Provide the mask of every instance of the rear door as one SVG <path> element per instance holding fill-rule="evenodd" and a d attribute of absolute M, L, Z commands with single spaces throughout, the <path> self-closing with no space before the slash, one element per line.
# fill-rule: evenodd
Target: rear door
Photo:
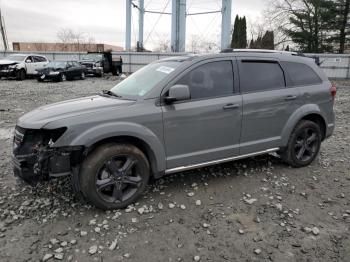
<path fill-rule="evenodd" d="M 253 58 L 242 58 L 238 59 L 240 79 L 240 86 L 243 99 L 242 134 L 240 144 L 240 154 L 243 155 L 280 147 L 281 141 L 282 131 L 292 113 L 301 105 L 299 90 L 294 87 L 286 87 L 286 81 L 285 74 L 278 60 L 271 59 Z"/>
<path fill-rule="evenodd" d="M 176 84 L 188 85 L 191 93 L 191 100 L 175 102 L 174 104 L 162 106 L 163 114 L 164 136 L 167 158 L 167 169 L 213 161 L 235 156 L 239 154 L 239 142 L 241 125 L 242 103 L 242 98 L 238 91 L 238 75 L 233 73 L 233 69 L 237 62 L 227 59 L 220 59 L 201 62 L 188 69 L 176 78 L 168 87 L 172 86 Z M 163 94 L 166 95 L 166 88 Z"/>

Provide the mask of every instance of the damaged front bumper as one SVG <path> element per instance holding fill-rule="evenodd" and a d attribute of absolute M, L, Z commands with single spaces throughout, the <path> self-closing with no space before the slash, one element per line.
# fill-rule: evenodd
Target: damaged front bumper
<path fill-rule="evenodd" d="M 58 140 L 57 136 L 61 136 L 64 132 L 55 130 L 54 131 L 46 130 L 26 130 L 16 127 L 14 139 L 14 146 L 12 159 L 14 170 L 14 175 L 31 184 L 35 184 L 42 180 L 47 180 L 53 177 L 58 177 L 70 175 L 74 167 L 78 166 L 81 161 L 81 156 L 84 148 L 79 146 L 71 147 L 61 147 L 59 148 L 53 147 L 54 143 L 53 139 Z"/>

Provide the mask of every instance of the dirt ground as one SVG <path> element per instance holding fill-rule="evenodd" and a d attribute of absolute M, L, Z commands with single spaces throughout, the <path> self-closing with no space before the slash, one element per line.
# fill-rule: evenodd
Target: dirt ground
<path fill-rule="evenodd" d="M 282 164 L 275 156 L 263 156 L 168 176 L 151 183 L 140 201 L 127 209 L 111 212 L 103 212 L 81 202 L 74 196 L 68 179 L 58 179 L 43 183 L 33 188 L 13 178 L 11 162 L 12 131 L 18 117 L 40 105 L 90 94 L 112 87 L 116 82 L 116 78 L 102 79 L 91 78 L 87 80 L 61 83 L 37 83 L 34 79 L 21 82 L 5 80 L 0 80 L 0 261 L 57 261 L 198 261 L 349 261 L 350 255 L 350 82 L 340 82 L 336 104 L 336 129 L 333 137 L 323 143 L 319 158 L 308 168 L 294 169 Z"/>

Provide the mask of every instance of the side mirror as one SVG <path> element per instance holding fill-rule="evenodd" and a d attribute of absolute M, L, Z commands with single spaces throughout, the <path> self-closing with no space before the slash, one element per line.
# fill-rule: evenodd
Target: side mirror
<path fill-rule="evenodd" d="M 28 59 L 24 62 L 27 63 L 32 63 L 32 60 L 30 59 Z"/>
<path fill-rule="evenodd" d="M 188 86 L 186 85 L 173 85 L 169 90 L 169 94 L 168 96 L 164 98 L 166 103 L 169 104 L 174 103 L 172 102 L 188 100 L 190 99 L 190 90 Z"/>

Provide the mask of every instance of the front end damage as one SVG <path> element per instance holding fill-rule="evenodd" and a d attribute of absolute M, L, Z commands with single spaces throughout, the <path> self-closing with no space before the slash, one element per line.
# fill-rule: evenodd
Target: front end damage
<path fill-rule="evenodd" d="M 54 177 L 58 177 L 70 175 L 77 169 L 82 160 L 83 148 L 79 146 L 75 147 L 55 147 L 54 144 L 63 134 L 66 130 L 66 128 L 61 128 L 52 130 L 42 129 L 25 129 L 17 126 L 15 130 L 13 144 L 13 156 L 14 174 L 30 184 L 35 185 L 38 181 L 47 180 Z"/>

